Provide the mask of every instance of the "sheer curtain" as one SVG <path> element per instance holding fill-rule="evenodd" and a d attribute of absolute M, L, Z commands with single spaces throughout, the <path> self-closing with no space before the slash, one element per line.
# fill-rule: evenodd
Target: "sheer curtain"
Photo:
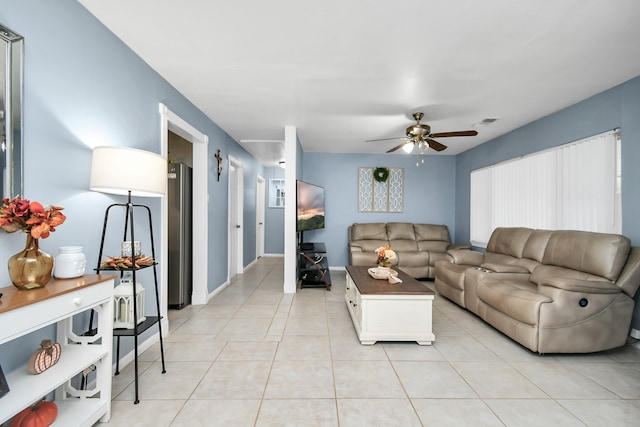
<path fill-rule="evenodd" d="M 570 229 L 611 233 L 621 233 L 620 196 L 621 175 L 619 158 L 620 136 L 619 129 L 584 139 L 549 150 L 540 152 L 471 172 L 470 216 L 471 243 L 477 246 L 485 246 L 494 228 L 519 226 L 543 229 Z"/>

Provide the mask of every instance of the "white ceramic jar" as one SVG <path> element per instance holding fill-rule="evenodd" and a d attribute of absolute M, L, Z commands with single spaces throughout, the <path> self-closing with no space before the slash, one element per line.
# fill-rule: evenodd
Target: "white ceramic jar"
<path fill-rule="evenodd" d="M 54 277 L 62 279 L 79 277 L 84 275 L 86 266 L 86 259 L 82 246 L 64 246 L 59 248 L 59 254 L 55 257 L 54 270 Z"/>

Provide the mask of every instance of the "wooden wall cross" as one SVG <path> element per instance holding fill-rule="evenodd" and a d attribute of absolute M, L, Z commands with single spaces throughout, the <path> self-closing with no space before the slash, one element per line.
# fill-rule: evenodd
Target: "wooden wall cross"
<path fill-rule="evenodd" d="M 222 174 L 222 160 L 221 153 L 220 149 L 218 149 L 216 155 L 215 153 L 215 157 L 217 160 L 217 180 L 219 183 L 221 172 Z"/>

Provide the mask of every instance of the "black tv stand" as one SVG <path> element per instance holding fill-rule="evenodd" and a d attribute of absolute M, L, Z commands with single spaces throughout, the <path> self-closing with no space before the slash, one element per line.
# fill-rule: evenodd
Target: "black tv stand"
<path fill-rule="evenodd" d="M 300 243 L 299 248 L 298 279 L 299 279 L 301 288 L 310 287 L 324 287 L 328 290 L 331 290 L 331 280 L 328 265 L 328 261 L 326 257 L 326 249 L 324 243 L 320 242 L 313 243 L 309 242 L 305 243 Z"/>

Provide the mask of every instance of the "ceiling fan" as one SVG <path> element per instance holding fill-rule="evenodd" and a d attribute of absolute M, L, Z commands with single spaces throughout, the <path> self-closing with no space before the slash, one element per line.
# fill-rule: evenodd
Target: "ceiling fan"
<path fill-rule="evenodd" d="M 421 124 L 420 121 L 424 115 L 420 112 L 415 112 L 413 116 L 417 123 L 406 128 L 406 136 L 401 137 L 369 140 L 366 142 L 371 142 L 401 139 L 406 141 L 388 150 L 386 153 L 391 153 L 402 148 L 408 153 L 412 151 L 416 145 L 422 154 L 428 147 L 440 152 L 448 147 L 433 139 L 434 138 L 475 136 L 479 133 L 474 130 L 437 133 L 432 134 L 430 126 L 425 124 Z"/>

